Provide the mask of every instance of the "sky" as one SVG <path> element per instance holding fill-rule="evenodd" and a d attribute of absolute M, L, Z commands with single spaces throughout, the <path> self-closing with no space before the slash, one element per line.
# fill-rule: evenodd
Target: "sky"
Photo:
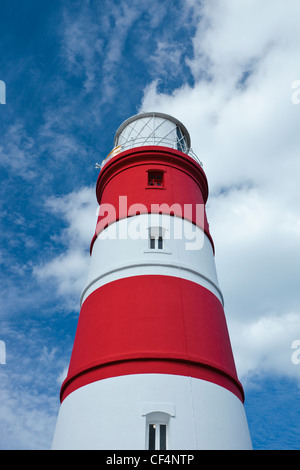
<path fill-rule="evenodd" d="M 300 448 L 300 161 L 299 125 L 300 121 L 300 4 L 297 0 L 92 0 L 0 0 L 0 178 L 1 209 L 0 280 L 0 449 L 15 450 L 50 449 L 59 407 L 59 390 L 68 366 L 79 313 L 79 298 L 85 284 L 89 262 L 89 246 L 96 226 L 97 206 L 95 187 L 99 171 L 95 168 L 112 150 L 115 131 L 125 119 L 141 111 L 156 111 L 169 114 L 180 120 L 189 131 L 193 150 L 202 162 L 209 184 L 207 213 L 215 246 L 215 258 L 219 281 L 225 301 L 225 311 L 238 373 L 245 390 L 245 407 L 254 450 L 287 450 Z"/>

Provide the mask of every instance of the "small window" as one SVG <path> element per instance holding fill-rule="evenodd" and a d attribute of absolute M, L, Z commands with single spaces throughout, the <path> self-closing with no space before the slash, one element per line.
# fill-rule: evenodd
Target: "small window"
<path fill-rule="evenodd" d="M 163 240 L 162 236 L 159 236 L 158 239 L 158 249 L 163 249 Z"/>
<path fill-rule="evenodd" d="M 148 174 L 148 186 L 161 187 L 163 187 L 163 183 L 164 177 L 163 179 L 164 173 L 165 172 L 159 171 L 149 171 Z"/>
<path fill-rule="evenodd" d="M 150 249 L 155 249 L 155 238 L 154 238 L 150 236 Z"/>
<path fill-rule="evenodd" d="M 150 249 L 154 249 L 163 250 L 163 243 L 162 228 L 160 227 L 156 227 L 149 230 L 149 243 Z"/>
<path fill-rule="evenodd" d="M 152 423 L 153 424 L 149 424 L 148 435 L 148 449 L 151 450 L 166 450 L 167 448 L 167 428 L 166 424 Z"/>
<path fill-rule="evenodd" d="M 167 450 L 171 446 L 170 437 L 170 417 L 175 418 L 175 408 L 174 404 L 170 403 L 144 403 L 142 410 L 142 415 L 146 417 L 145 440 L 145 448 L 149 450 Z M 155 409 L 160 411 L 151 411 Z"/>

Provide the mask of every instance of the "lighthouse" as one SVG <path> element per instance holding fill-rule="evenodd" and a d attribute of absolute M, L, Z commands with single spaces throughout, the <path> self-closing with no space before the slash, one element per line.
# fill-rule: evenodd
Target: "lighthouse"
<path fill-rule="evenodd" d="M 61 404 L 52 445 L 53 449 L 157 450 L 234 449 L 252 449 L 244 405 L 244 391 L 237 374 L 224 311 L 224 300 L 218 281 L 215 265 L 215 249 L 204 207 L 208 198 L 208 182 L 201 163 L 192 150 L 189 132 L 179 120 L 165 113 L 147 112 L 130 117 L 116 131 L 113 149 L 102 163 L 96 186 L 99 211 L 95 232 L 90 247 L 90 267 L 88 277 L 80 298 L 80 313 L 67 376 L 62 385 L 60 395 Z"/>

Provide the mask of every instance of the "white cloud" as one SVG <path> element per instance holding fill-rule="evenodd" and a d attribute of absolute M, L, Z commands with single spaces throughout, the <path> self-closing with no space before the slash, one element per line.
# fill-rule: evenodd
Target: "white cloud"
<path fill-rule="evenodd" d="M 60 386 L 66 378 L 67 376 L 69 366 L 67 366 L 69 365 L 65 366 L 58 376 L 57 378 L 57 382 Z"/>
<path fill-rule="evenodd" d="M 299 381 L 300 387 L 300 366 L 292 362 L 292 355 L 294 351 L 292 347 L 294 341 L 300 339 L 299 333 L 300 313 L 287 313 L 278 317 L 270 315 L 263 316 L 257 320 L 248 322 L 238 321 L 232 322 L 231 327 L 232 336 L 234 340 L 232 344 L 236 359 L 236 364 L 239 376 L 241 380 L 251 377 L 251 373 L 258 374 L 273 373 L 290 377 L 295 378 Z"/>
<path fill-rule="evenodd" d="M 60 238 L 68 247 L 73 246 L 82 249 L 87 248 L 92 237 L 96 225 L 98 210 L 97 212 L 98 206 L 94 187 L 83 187 L 78 191 L 74 191 L 61 197 L 54 196 L 46 201 L 46 209 L 50 210 L 55 215 L 62 218 L 66 222 L 67 226 L 62 232 Z"/>
<path fill-rule="evenodd" d="M 6 431 L 2 433 L 1 437 L 0 448 L 14 450 L 38 450 L 49 449 L 53 436 L 55 424 L 57 418 L 56 414 L 58 409 L 57 400 L 43 393 L 35 394 L 23 387 L 22 389 L 14 387 L 10 380 L 6 380 L 3 374 L 1 374 L 1 380 L 2 384 L 1 389 L 0 412 L 1 418 L 1 428 Z"/>
<path fill-rule="evenodd" d="M 79 191 L 70 193 L 61 197 L 52 197 L 47 201 L 46 206 L 50 212 L 63 220 L 66 226 L 55 238 L 55 241 L 63 243 L 65 250 L 61 254 L 49 259 L 43 264 L 35 266 L 33 272 L 40 282 L 48 282 L 50 279 L 56 287 L 56 292 L 70 308 L 78 309 L 79 305 L 79 297 L 86 281 L 89 264 L 89 246 L 95 231 L 97 218 L 97 212 L 98 206 L 96 201 L 94 188 L 83 188 Z"/>
<path fill-rule="evenodd" d="M 6 365 L 0 365 L 0 381 L 1 385 L 0 400 L 0 420 L 1 424 L 0 449 L 9 449 L 13 450 L 28 449 L 36 450 L 49 449 L 52 440 L 59 407 L 59 387 L 56 381 L 59 372 L 65 367 L 67 360 L 65 356 L 66 352 L 70 347 L 70 339 L 67 334 L 62 336 L 57 343 L 59 331 L 54 329 L 52 336 L 49 323 L 41 321 L 40 317 L 35 320 L 26 318 L 21 325 L 11 319 L 1 322 L 1 333 L 6 343 Z"/>
<path fill-rule="evenodd" d="M 181 67 L 182 50 L 179 48 L 177 43 L 171 43 L 166 40 L 159 40 L 157 43 L 156 50 L 147 60 L 149 64 L 152 76 L 160 76 L 169 77 L 167 76 L 177 77 L 182 66 Z"/>
<path fill-rule="evenodd" d="M 216 0 L 209 2 L 192 2 L 187 0 L 187 4 L 192 8 L 199 19 L 199 24 L 193 40 L 194 56 L 188 62 L 195 81 L 193 87 L 185 84 L 170 95 L 159 93 L 155 81 L 145 89 L 141 111 L 155 110 L 171 114 L 181 120 L 190 132 L 193 149 L 203 162 L 210 189 L 210 195 L 207 206 L 209 222 L 216 249 L 216 261 L 220 284 L 225 298 L 225 309 L 241 375 L 255 371 L 267 371 L 299 377 L 299 372 L 291 362 L 290 343 L 300 336 L 300 282 L 299 263 L 300 193 L 298 179 L 300 172 L 300 154 L 299 131 L 300 107 L 292 104 L 292 82 L 300 77 L 298 50 L 300 31 L 297 23 L 300 13 L 300 4 L 292 0 L 283 3 L 277 0 L 258 1 Z"/>

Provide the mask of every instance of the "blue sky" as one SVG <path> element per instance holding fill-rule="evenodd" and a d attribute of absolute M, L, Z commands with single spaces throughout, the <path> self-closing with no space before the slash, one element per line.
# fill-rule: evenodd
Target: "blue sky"
<path fill-rule="evenodd" d="M 203 163 L 211 187 L 207 211 L 216 248 L 216 264 L 225 302 L 225 310 L 238 370 L 246 395 L 245 405 L 254 449 L 298 449 L 300 445 L 300 365 L 292 362 L 292 343 L 300 338 L 300 282 L 299 137 L 300 106 L 293 98 L 293 82 L 300 80 L 299 25 L 300 6 L 296 0 L 247 0 L 177 1 L 159 0 L 71 0 L 44 2 L 40 0 L 1 0 L 0 80 L 6 83 L 6 105 L 0 105 L 1 284 L 0 338 L 6 345 L 6 364 L 0 364 L 0 449 L 46 449 L 50 447 L 59 406 L 59 390 L 69 360 L 79 312 L 79 296 L 84 286 L 89 260 L 89 245 L 95 229 L 97 205 L 94 189 L 98 173 L 95 167 L 112 149 L 115 130 L 124 120 L 140 111 L 158 111 L 168 113 L 182 121 L 190 132 L 193 149 Z"/>

